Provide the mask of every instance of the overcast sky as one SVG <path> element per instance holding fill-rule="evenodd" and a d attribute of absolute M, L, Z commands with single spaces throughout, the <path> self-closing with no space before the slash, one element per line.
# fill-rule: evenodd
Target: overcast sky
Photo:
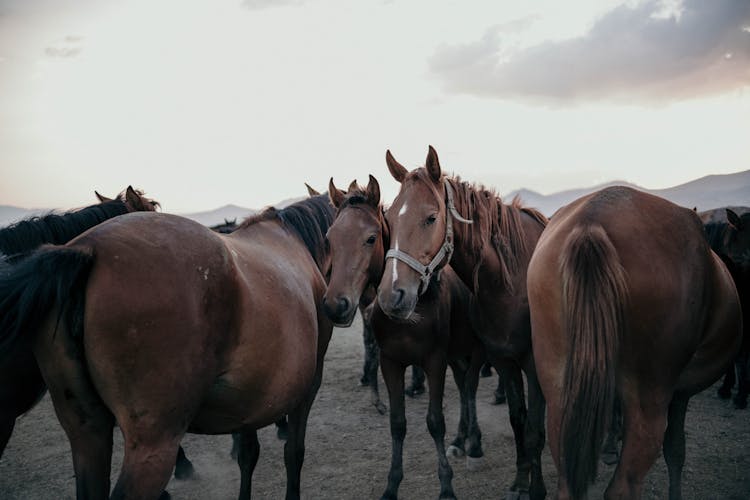
<path fill-rule="evenodd" d="M 493 186 L 502 194 L 523 186 L 544 193 L 622 179 L 650 188 L 668 187 L 706 175 L 750 170 L 750 0 L 621 1 L 617 0 L 526 1 L 332 0 L 0 0 L 0 205 L 67 208 L 94 203 L 93 189 L 112 196 L 130 183 L 160 201 L 165 211 L 189 213 L 232 203 L 254 208 L 305 194 L 304 182 L 324 190 L 331 175 L 341 187 L 372 173 L 379 179 L 385 200 L 390 201 L 398 190 L 383 161 L 387 148 L 407 167 L 422 166 L 429 143 L 436 147 L 445 170 Z"/>

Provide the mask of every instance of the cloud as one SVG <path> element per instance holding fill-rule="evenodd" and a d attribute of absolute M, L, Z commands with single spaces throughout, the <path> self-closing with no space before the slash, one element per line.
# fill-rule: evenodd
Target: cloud
<path fill-rule="evenodd" d="M 306 0 L 243 0 L 242 5 L 247 8 L 253 10 L 258 10 L 275 7 L 286 6 L 295 6 L 302 5 Z"/>
<path fill-rule="evenodd" d="M 750 84 L 750 0 L 686 0 L 680 4 L 649 0 L 634 6 L 623 5 L 612 10 L 598 20 L 585 36 L 557 42 L 547 42 L 521 50 L 508 46 L 501 27 L 490 28 L 478 41 L 466 45 L 441 47 L 429 61 L 431 71 L 444 81 L 446 89 L 451 92 L 498 98 L 518 98 L 560 103 L 583 100 L 605 100 L 648 102 L 666 102 L 724 93 Z"/>
<path fill-rule="evenodd" d="M 69 58 L 77 56 L 83 50 L 83 37 L 70 35 L 63 39 L 45 48 L 44 52 L 48 57 L 55 58 Z"/>

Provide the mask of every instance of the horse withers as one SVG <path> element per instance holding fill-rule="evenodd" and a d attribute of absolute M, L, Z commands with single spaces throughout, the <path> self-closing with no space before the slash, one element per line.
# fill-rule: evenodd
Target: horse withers
<path fill-rule="evenodd" d="M 160 213 L 133 213 L 105 222 L 63 246 L 44 247 L 0 279 L 0 350 L 20 341 L 30 342 L 61 422 L 71 442 L 78 497 L 99 498 L 108 497 L 113 425 L 116 420 L 124 437 L 125 458 L 111 498 L 157 498 L 168 481 L 182 436 L 187 432 L 216 434 L 240 431 L 241 498 L 250 498 L 251 476 L 260 452 L 256 430 L 287 414 L 291 423 L 284 453 L 287 470 L 287 498 L 298 498 L 307 418 L 321 380 L 323 359 L 333 327 L 319 307 L 326 286 L 321 270 L 326 262 L 325 236 L 334 212 L 324 196 L 278 210 L 268 209 L 225 237 L 183 217 Z"/>
<path fill-rule="evenodd" d="M 706 242 L 700 220 L 695 213 L 655 196 L 624 187 L 611 187 L 578 199 L 556 213 L 540 239 L 528 268 L 528 287 L 535 365 L 548 407 L 547 426 L 551 451 L 558 471 L 558 495 L 560 499 L 583 498 L 596 473 L 599 452 L 616 400 L 621 402 L 623 414 L 623 446 L 620 461 L 605 494 L 605 498 L 640 498 L 644 478 L 662 449 L 668 466 L 670 499 L 681 499 L 681 474 L 685 458 L 684 421 L 689 397 L 713 384 L 724 371 L 740 345 L 741 315 L 737 292 L 728 271 Z"/>
<path fill-rule="evenodd" d="M 375 300 L 369 319 L 379 348 L 381 368 L 389 395 L 392 444 L 392 460 L 386 489 L 382 498 L 395 498 L 403 475 L 402 456 L 406 431 L 404 373 L 407 366 L 416 364 L 424 369 L 428 381 L 429 403 L 427 427 L 435 443 L 438 456 L 438 473 L 441 485 L 440 498 L 455 498 L 452 485 L 452 469 L 447 459 L 444 442 L 445 426 L 442 405 L 446 368 L 451 366 L 460 393 L 461 411 L 458 433 L 450 448 L 458 455 L 467 454 L 467 463 L 471 468 L 482 457 L 481 436 L 476 419 L 476 393 L 480 368 L 485 356 L 473 330 L 468 316 L 470 293 L 450 268 L 445 267 L 439 277 L 435 274 L 417 305 L 414 317 L 407 321 L 389 318 Z M 351 321 L 363 292 L 376 286 L 382 278 L 385 264 L 385 251 L 389 243 L 389 233 L 380 202 L 380 188 L 376 179 L 370 175 L 367 187 L 363 188 L 353 182 L 345 192 L 336 188 L 331 178 L 328 194 L 338 210 L 335 220 L 328 232 L 331 254 L 331 273 L 327 292 L 324 298 L 324 308 L 334 322 L 346 324 Z"/>

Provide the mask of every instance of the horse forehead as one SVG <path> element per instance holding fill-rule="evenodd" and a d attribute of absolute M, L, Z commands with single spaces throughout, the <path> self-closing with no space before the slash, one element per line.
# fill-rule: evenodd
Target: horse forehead
<path fill-rule="evenodd" d="M 354 206 L 346 208 L 340 212 L 329 229 L 329 235 L 335 235 L 342 232 L 363 231 L 377 229 L 380 225 L 378 220 L 372 211 L 359 206 Z"/>
<path fill-rule="evenodd" d="M 432 186 L 427 185 L 424 181 L 414 177 L 410 182 L 405 182 L 397 197 L 386 212 L 386 216 L 389 221 L 394 221 L 398 217 L 404 216 L 411 213 L 425 212 L 435 208 L 439 208 L 443 205 L 443 200 Z"/>

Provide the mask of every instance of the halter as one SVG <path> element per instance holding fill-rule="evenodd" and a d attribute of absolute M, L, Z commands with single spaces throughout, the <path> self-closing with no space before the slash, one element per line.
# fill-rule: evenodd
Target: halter
<path fill-rule="evenodd" d="M 400 260 L 405 263 L 420 275 L 421 283 L 419 291 L 420 296 L 426 291 L 433 273 L 441 262 L 447 256 L 446 263 L 450 261 L 454 250 L 453 235 L 453 218 L 460 222 L 472 225 L 473 221 L 463 218 L 458 212 L 454 204 L 454 193 L 449 181 L 445 178 L 444 183 L 447 199 L 446 208 L 446 232 L 444 242 L 438 252 L 433 258 L 428 265 L 424 265 L 416 259 L 403 251 L 396 249 L 389 249 L 384 259 L 394 258 Z"/>

